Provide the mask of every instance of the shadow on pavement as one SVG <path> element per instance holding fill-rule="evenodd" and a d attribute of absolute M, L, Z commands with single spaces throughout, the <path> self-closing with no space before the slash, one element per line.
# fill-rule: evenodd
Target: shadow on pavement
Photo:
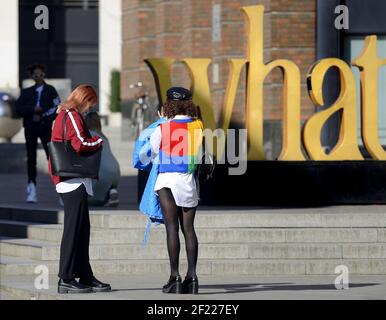
<path fill-rule="evenodd" d="M 320 284 L 302 285 L 298 285 L 290 283 L 253 283 L 249 284 L 245 283 L 246 284 L 225 284 L 205 285 L 201 285 L 199 289 L 213 289 L 222 290 L 224 291 L 208 292 L 202 292 L 198 294 L 203 295 L 228 294 L 242 293 L 246 293 L 268 291 L 294 291 L 317 290 L 337 290 L 334 284 Z M 161 287 L 159 288 L 144 288 L 122 289 L 113 289 L 112 292 L 129 291 L 146 291 L 150 290 L 155 291 L 161 291 Z M 372 286 L 379 285 L 379 283 L 350 283 L 348 288 L 356 288 Z"/>
<path fill-rule="evenodd" d="M 307 285 L 285 284 L 249 284 L 240 286 L 236 285 L 212 285 L 206 286 L 204 285 L 199 288 L 205 289 L 212 288 L 227 290 L 225 292 L 221 291 L 217 292 L 213 292 L 201 293 L 203 295 L 223 294 L 246 293 L 266 291 L 294 291 L 317 290 L 337 290 L 334 284 L 315 284 Z M 350 283 L 349 286 L 351 288 L 372 286 L 379 285 L 379 283 Z"/>

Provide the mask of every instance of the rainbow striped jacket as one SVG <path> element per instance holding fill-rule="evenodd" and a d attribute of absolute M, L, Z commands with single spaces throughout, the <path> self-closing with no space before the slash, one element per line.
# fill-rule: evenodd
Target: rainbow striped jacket
<path fill-rule="evenodd" d="M 203 134 L 203 125 L 201 121 L 191 118 L 187 118 L 185 119 L 174 119 L 160 125 L 161 133 L 161 141 L 159 155 L 160 166 L 159 167 L 159 172 L 177 172 L 192 173 L 196 171 L 197 167 L 200 148 L 202 144 Z"/>

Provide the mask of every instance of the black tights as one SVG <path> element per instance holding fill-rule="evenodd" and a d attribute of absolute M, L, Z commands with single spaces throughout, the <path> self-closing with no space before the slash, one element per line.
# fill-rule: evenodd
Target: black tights
<path fill-rule="evenodd" d="M 170 263 L 171 272 L 171 276 L 175 276 L 179 274 L 179 254 L 180 250 L 179 227 L 179 221 L 185 239 L 186 251 L 187 252 L 188 266 L 187 276 L 188 278 L 196 275 L 196 268 L 198 252 L 198 242 L 194 227 L 194 220 L 196 211 L 196 207 L 191 208 L 179 207 L 176 204 L 172 193 L 169 188 L 162 188 L 158 192 L 161 208 L 164 216 L 167 238 L 167 245 Z"/>

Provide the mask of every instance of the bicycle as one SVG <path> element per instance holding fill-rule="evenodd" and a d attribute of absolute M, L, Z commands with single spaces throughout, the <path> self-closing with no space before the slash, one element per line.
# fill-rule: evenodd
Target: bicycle
<path fill-rule="evenodd" d="M 134 136 L 134 139 L 137 139 L 140 133 L 145 126 L 145 116 L 146 112 L 149 108 L 148 94 L 145 89 L 142 82 L 137 82 L 139 83 L 129 85 L 129 89 L 136 89 L 135 96 L 136 101 L 132 109 L 130 119 L 131 123 L 130 124 L 130 136 Z"/>

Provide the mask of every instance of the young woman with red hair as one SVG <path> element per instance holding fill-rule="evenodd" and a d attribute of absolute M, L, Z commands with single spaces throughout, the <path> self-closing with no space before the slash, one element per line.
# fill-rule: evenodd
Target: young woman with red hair
<path fill-rule="evenodd" d="M 101 282 L 94 277 L 89 261 L 89 251 L 90 229 L 88 202 L 88 195 L 93 195 L 92 182 L 91 178 L 66 178 L 52 175 L 51 166 L 49 161 L 49 168 L 53 182 L 64 203 L 64 226 L 60 252 L 58 293 L 77 293 L 98 292 L 111 291 L 110 285 Z M 64 129 L 63 121 L 65 116 L 65 122 L 66 132 L 65 139 L 70 142 L 74 150 L 79 153 L 96 151 L 102 147 L 103 141 L 99 136 L 92 137 L 82 115 L 97 103 L 97 96 L 95 91 L 91 85 L 79 85 L 59 107 L 57 112 L 58 114 L 53 126 L 51 141 L 61 142 Z M 75 280 L 79 277 L 79 281 Z"/>

